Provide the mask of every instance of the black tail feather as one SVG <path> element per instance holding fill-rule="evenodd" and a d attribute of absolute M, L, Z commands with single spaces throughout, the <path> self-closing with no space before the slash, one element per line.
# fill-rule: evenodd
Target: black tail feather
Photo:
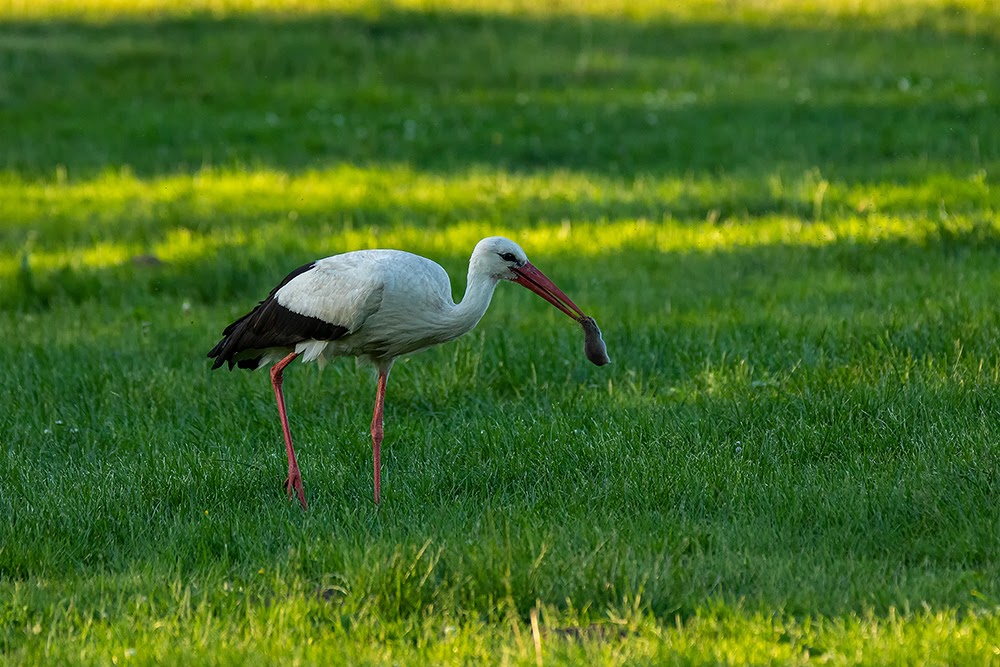
<path fill-rule="evenodd" d="M 263 301 L 254 310 L 238 319 L 226 327 L 223 332 L 223 338 L 212 349 L 207 356 L 215 359 L 211 370 L 217 369 L 227 362 L 229 363 L 229 370 L 233 369 L 235 356 L 241 352 L 239 342 L 242 338 L 242 331 L 247 321 L 259 308 Z M 247 368 L 243 364 L 239 364 L 241 368 Z"/>

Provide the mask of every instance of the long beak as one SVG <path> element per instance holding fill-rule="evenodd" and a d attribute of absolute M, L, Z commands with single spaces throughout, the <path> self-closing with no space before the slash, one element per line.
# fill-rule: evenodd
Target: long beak
<path fill-rule="evenodd" d="M 575 305 L 571 299 L 540 271 L 529 262 L 523 266 L 512 269 L 516 276 L 513 281 L 537 294 L 568 316 L 576 320 L 585 317 L 584 313 Z"/>

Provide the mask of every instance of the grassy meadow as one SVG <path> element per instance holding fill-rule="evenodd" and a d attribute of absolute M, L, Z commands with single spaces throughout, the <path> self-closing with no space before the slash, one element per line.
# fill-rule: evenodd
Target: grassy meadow
<path fill-rule="evenodd" d="M 0 664 L 807 664 L 1000 664 L 1000 9 L 988 0 L 653 1 L 403 0 L 0 0 L 0 657 Z M 292 268 L 319 257 L 362 247 L 399 247 L 430 256 L 448 269 L 459 299 L 472 246 L 491 233 L 508 235 L 602 327 L 614 364 L 600 369 L 585 361 L 580 328 L 526 290 L 502 284 L 481 326 L 461 340 L 398 362 L 388 386 L 381 507 L 373 506 L 369 424 L 376 386 L 371 370 L 344 360 L 323 369 L 295 364 L 285 375 L 290 418 L 310 508 L 306 513 L 283 497 L 286 458 L 267 374 L 212 371 L 206 355 L 228 322 L 246 311 Z"/>

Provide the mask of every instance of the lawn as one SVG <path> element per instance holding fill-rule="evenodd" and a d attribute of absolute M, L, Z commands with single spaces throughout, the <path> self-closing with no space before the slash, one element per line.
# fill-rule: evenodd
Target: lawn
<path fill-rule="evenodd" d="M 806 664 L 1000 664 L 1000 9 L 990 0 L 624 1 L 432 0 L 10 0 L 0 3 L 0 340 L 0 664 Z M 614 364 L 600 369 L 586 362 L 580 328 L 524 289 L 501 284 L 484 321 L 466 338 L 397 362 L 388 386 L 381 507 L 373 505 L 369 423 L 375 391 L 373 372 L 346 359 L 325 368 L 290 366 L 284 386 L 310 510 L 284 498 L 285 453 L 267 373 L 211 371 L 206 355 L 228 323 L 249 309 L 291 269 L 319 257 L 364 247 L 401 247 L 439 260 L 462 295 L 468 256 L 480 236 L 507 234 L 602 327 Z"/>

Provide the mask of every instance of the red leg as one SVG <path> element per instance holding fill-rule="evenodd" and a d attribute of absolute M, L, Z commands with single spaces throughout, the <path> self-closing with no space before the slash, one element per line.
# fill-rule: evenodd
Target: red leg
<path fill-rule="evenodd" d="M 299 469 L 293 447 L 287 417 L 282 388 L 283 379 L 282 374 L 285 367 L 298 357 L 299 353 L 292 352 L 272 367 L 270 373 L 272 384 L 277 401 L 288 460 L 288 475 L 285 485 L 289 499 L 293 498 L 293 490 L 297 497 L 303 509 L 307 508 Z"/>
<path fill-rule="evenodd" d="M 384 400 L 389 368 L 379 368 L 378 384 L 376 400 L 371 427 L 371 434 L 373 446 L 374 476 L 374 501 L 376 505 L 380 503 L 380 448 L 383 438 L 383 424 Z"/>

